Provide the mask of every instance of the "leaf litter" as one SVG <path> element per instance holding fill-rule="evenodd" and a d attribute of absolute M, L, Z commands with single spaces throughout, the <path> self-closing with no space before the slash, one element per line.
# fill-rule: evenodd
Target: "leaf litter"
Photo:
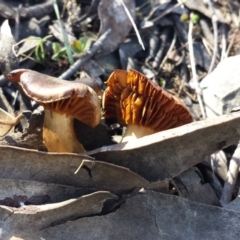
<path fill-rule="evenodd" d="M 1 189 L 1 222 L 2 237 L 38 238 L 43 236 L 47 239 L 63 239 L 71 233 L 72 239 L 82 233 L 85 239 L 94 239 L 93 233 L 106 239 L 106 234 L 113 236 L 124 236 L 126 240 L 139 236 L 145 239 L 174 239 L 192 239 L 213 238 L 219 235 L 217 229 L 222 228 L 221 234 L 230 240 L 239 238 L 234 223 L 238 222 L 239 215 L 238 198 L 239 182 L 236 175 L 236 185 L 231 185 L 232 190 L 227 196 L 233 204 L 222 204 L 222 209 L 218 208 L 229 163 L 239 139 L 239 113 L 232 113 L 204 120 L 204 109 L 208 104 L 204 96 L 202 112 L 199 106 L 202 96 L 193 77 L 199 84 L 221 62 L 229 56 L 237 55 L 239 51 L 238 2 L 214 1 L 199 2 L 188 0 L 177 3 L 173 1 L 157 1 L 125 0 L 124 2 L 135 23 L 146 50 L 141 49 L 126 11 L 119 0 L 95 0 L 91 1 L 59 0 L 57 3 L 65 36 L 69 39 L 69 46 L 65 46 L 51 1 L 30 1 L 20 6 L 18 1 L 4 2 L 0 4 L 0 18 L 2 26 L 11 30 L 12 35 L 2 30 L 0 45 L 5 50 L 0 52 L 0 84 L 2 88 L 0 94 L 0 108 L 8 112 L 10 120 L 27 110 L 29 116 L 13 126 L 8 127 L 0 141 Z M 46 153 L 46 148 L 42 140 L 43 112 L 37 103 L 26 98 L 17 84 L 8 82 L 5 75 L 17 68 L 31 69 L 49 75 L 73 81 L 84 76 L 100 80 L 103 84 L 102 92 L 106 87 L 105 82 L 110 74 L 109 69 L 121 68 L 127 70 L 134 68 L 175 96 L 180 97 L 189 108 L 196 122 L 141 138 L 133 142 L 118 143 L 118 139 L 123 133 L 125 127 L 118 123 L 114 119 L 102 120 L 97 127 L 92 129 L 75 120 L 74 126 L 77 137 L 87 150 L 87 154 Z M 25 40 L 18 46 L 20 50 L 15 50 L 14 44 L 33 37 L 40 40 L 27 49 Z M 42 214 L 44 221 L 36 221 L 29 212 Z M 221 149 L 226 156 L 225 161 L 216 159 L 216 155 Z M 66 210 L 66 216 L 56 214 L 54 219 L 51 211 L 60 212 L 62 208 Z M 230 98 L 222 100 L 232 108 L 237 107 Z M 69 51 L 71 52 L 75 63 L 70 68 Z M 85 197 L 88 204 L 83 208 L 78 208 Z M 113 232 L 102 231 L 112 223 Z M 20 230 L 30 223 L 24 235 Z M 193 41 L 191 51 L 188 45 L 189 39 Z M 14 225 L 14 231 L 10 230 L 10 225 Z M 149 225 L 149 231 L 142 232 Z M 99 71 L 89 71 L 95 67 Z M 189 60 L 194 57 L 195 64 Z M 96 232 L 88 231 L 94 227 Z M 192 24 L 192 30 L 189 34 L 189 28 Z M 233 94 L 236 99 L 237 89 Z M 87 65 L 91 61 L 93 67 Z M 178 223 L 179 215 L 182 220 Z M 80 167 L 79 172 L 73 174 Z"/>

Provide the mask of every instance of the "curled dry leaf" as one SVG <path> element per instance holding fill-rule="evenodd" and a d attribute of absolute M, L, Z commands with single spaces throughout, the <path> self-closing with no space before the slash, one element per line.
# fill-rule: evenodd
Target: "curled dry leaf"
<path fill-rule="evenodd" d="M 128 193 L 136 188 L 146 188 L 150 186 L 150 183 L 135 173 L 126 168 L 104 162 L 99 161 L 83 160 L 80 168 L 85 167 L 90 171 L 91 175 L 89 178 L 89 182 L 94 188 L 104 190 L 108 190 L 117 194 Z"/>
<path fill-rule="evenodd" d="M 89 173 L 85 170 L 81 171 L 77 174 L 74 173 L 81 163 L 82 159 L 94 159 L 84 154 L 58 153 L 49 153 L 26 149 L 7 146 L 0 146 L 0 166 L 1 164 L 0 178 L 7 178 L 23 180 L 36 181 L 47 183 L 52 183 L 65 185 L 75 187 L 87 187 L 88 183 Z"/>
<path fill-rule="evenodd" d="M 239 141 L 240 137 L 239 125 L 240 123 L 240 113 L 233 113 L 231 114 L 192 123 L 176 128 L 160 132 L 131 141 L 103 147 L 87 153 L 99 159 L 104 159 L 104 161 L 126 167 L 135 172 L 146 179 L 150 181 L 169 179 L 178 175 L 185 170 L 194 165 L 204 160 L 206 156 L 210 155 L 218 150 L 234 144 Z"/>
<path fill-rule="evenodd" d="M 117 240 L 128 239 L 126 240 L 139 239 L 168 239 L 189 240 L 193 239 L 197 240 L 208 239 L 222 239 L 235 240 L 240 238 L 240 235 L 238 227 L 240 219 L 240 213 L 234 211 L 222 209 L 218 207 L 195 203 L 180 197 L 149 191 L 144 194 L 139 194 L 131 198 L 127 199 L 125 203 L 121 205 L 118 210 L 108 215 L 102 216 L 96 216 L 80 219 L 65 223 L 61 225 L 48 228 L 35 233 L 33 239 L 39 239 L 39 237 L 46 239 L 56 239 L 60 240 L 71 239 L 78 239 L 80 235 L 84 240 L 101 239 L 108 239 L 110 235 L 112 239 Z"/>
<path fill-rule="evenodd" d="M 18 83 L 26 95 L 31 99 L 35 101 L 44 107 L 45 111 L 43 130 L 43 139 L 48 150 L 52 152 L 73 152 L 77 153 L 85 151 L 83 145 L 78 141 L 74 131 L 73 122 L 74 118 L 75 118 L 92 127 L 95 127 L 100 121 L 100 117 L 101 113 L 100 108 L 100 103 L 97 95 L 93 89 L 81 83 L 67 81 L 39 73 L 31 70 L 23 69 L 19 69 L 7 74 L 10 81 Z"/>
<path fill-rule="evenodd" d="M 102 190 L 106 190 L 118 194 L 128 193 L 135 188 L 145 188 L 149 187 L 152 189 L 157 189 L 160 183 L 156 183 L 155 187 L 142 177 L 126 168 L 112 164 L 100 161 L 90 161 L 92 158 L 75 154 L 45 153 L 36 151 L 4 146 L 0 146 L 0 178 L 20 180 L 23 181 L 28 181 L 41 182 L 36 185 L 36 189 L 41 189 L 41 183 L 51 183 L 79 188 Z M 17 193 L 20 195 L 20 189 Z"/>
<path fill-rule="evenodd" d="M 41 229 L 49 227 L 53 225 L 59 224 L 77 218 L 91 215 L 101 213 L 104 202 L 108 199 L 117 199 L 116 195 L 106 191 L 100 191 L 94 193 L 83 196 L 79 198 L 67 200 L 59 203 L 34 206 L 35 205 L 24 206 L 20 208 L 13 208 L 4 206 L 0 206 L 0 230 L 1 228 L 0 237 L 2 239 L 8 239 L 12 236 L 26 237 L 30 233 L 38 231 Z"/>
<path fill-rule="evenodd" d="M 21 203 L 17 200 L 21 197 L 26 199 L 22 203 L 22 205 L 33 205 L 33 203 L 39 205 L 36 201 L 36 199 L 42 197 L 47 196 L 47 203 L 54 203 L 63 201 L 68 200 L 72 198 L 76 198 L 84 195 L 92 193 L 97 190 L 93 188 L 82 187 L 84 188 L 79 187 L 75 187 L 52 183 L 46 183 L 38 181 L 31 181 L 12 179 L 10 178 L 6 179 L 0 178 L 0 205 L 4 205 L 12 207 L 20 207 Z"/>
<path fill-rule="evenodd" d="M 132 135 L 138 138 L 160 131 L 180 126 L 192 122 L 193 119 L 188 109 L 180 99 L 168 93 L 163 89 L 140 73 L 135 70 L 123 71 L 125 70 L 115 70 L 106 82 L 108 86 L 104 94 L 103 103 L 105 115 L 104 113 L 105 118 L 115 117 L 120 124 L 129 125 L 122 141 L 130 140 Z"/>
<path fill-rule="evenodd" d="M 183 172 L 172 180 L 174 184 L 178 191 L 179 196 L 186 198 L 192 201 L 211 205 L 220 206 L 219 200 L 218 199 L 214 191 L 210 185 L 208 184 L 210 183 L 205 183 L 204 185 L 203 180 L 200 176 L 199 170 L 195 167 L 192 167 Z"/>
<path fill-rule="evenodd" d="M 102 47 L 100 53 L 101 56 L 115 51 L 118 47 L 124 40 L 130 31 L 132 27 L 132 25 L 120 0 L 102 0 L 98 7 L 98 15 L 100 19 L 101 23 L 99 34 L 100 36 L 104 33 L 109 29 L 111 29 L 111 32 L 109 36 Z M 131 0 L 123 0 L 132 17 L 135 18 L 135 1 Z"/>
<path fill-rule="evenodd" d="M 12 127 L 17 125 L 24 116 L 22 113 L 20 114 L 16 117 L 11 116 L 11 115 L 2 109 L 0 107 L 0 135 L 1 137 L 6 135 L 12 128 Z"/>

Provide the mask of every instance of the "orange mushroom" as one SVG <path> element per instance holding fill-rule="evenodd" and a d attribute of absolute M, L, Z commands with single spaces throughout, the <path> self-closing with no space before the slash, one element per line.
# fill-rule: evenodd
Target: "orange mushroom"
<path fill-rule="evenodd" d="M 78 140 L 74 131 L 73 120 L 75 118 L 84 123 L 92 127 L 94 127 L 99 124 L 101 116 L 100 103 L 97 95 L 93 89 L 81 83 L 68 81 L 56 78 L 30 70 L 24 69 L 17 69 L 8 74 L 9 81 L 17 82 L 28 97 L 44 107 L 45 111 L 43 130 L 43 139 L 48 151 L 55 152 L 73 152 L 77 153 L 86 151 Z"/>
<path fill-rule="evenodd" d="M 120 124 L 127 125 L 127 129 L 123 137 L 122 142 L 127 141 L 133 138 L 139 138 L 156 132 L 165 130 L 183 125 L 192 122 L 193 119 L 188 109 L 180 99 L 170 94 L 155 83 L 148 79 L 143 75 L 135 70 L 130 70 L 129 72 L 122 70 L 115 70 L 108 79 L 106 83 L 108 87 L 105 90 L 103 98 L 104 118 L 110 118 L 115 117 Z"/>

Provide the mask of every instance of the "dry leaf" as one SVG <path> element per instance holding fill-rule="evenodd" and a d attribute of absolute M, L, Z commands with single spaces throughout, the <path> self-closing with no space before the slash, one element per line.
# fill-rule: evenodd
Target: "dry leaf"
<path fill-rule="evenodd" d="M 110 146 L 106 146 L 87 153 L 99 159 L 115 164 L 126 167 L 135 172 L 149 181 L 154 181 L 168 179 L 178 175 L 185 170 L 194 165 L 204 160 L 205 157 L 227 146 L 235 144 L 239 141 L 240 135 L 239 127 L 240 123 L 240 113 L 235 113 L 201 121 L 195 122 L 176 128 L 164 131 L 140 138 L 132 142 L 122 143 Z"/>
<path fill-rule="evenodd" d="M 127 15 L 123 6 L 122 5 L 121 1 L 117 0 L 102 0 L 99 5 L 98 8 L 98 15 L 100 19 L 101 23 L 100 31 L 99 32 L 99 37 L 109 29 L 111 29 L 111 32 L 107 40 L 102 47 L 100 53 L 101 56 L 106 55 L 116 50 L 121 43 L 123 42 L 130 31 L 132 27 L 132 25 Z M 130 13 L 133 18 L 135 17 L 135 1 L 131 0 L 124 0 L 124 2 Z"/>
<path fill-rule="evenodd" d="M 8 239 L 12 236 L 16 236 L 24 238 L 26 236 L 30 233 L 32 233 L 44 228 L 50 227 L 54 224 L 59 224 L 70 220 L 79 217 L 88 216 L 93 214 L 97 214 L 101 212 L 104 202 L 108 199 L 116 199 L 116 196 L 108 192 L 100 191 L 78 198 L 65 201 L 60 203 L 40 205 L 36 206 L 33 205 L 25 206 L 18 208 L 13 208 L 2 206 L 0 206 L 0 239 Z"/>
<path fill-rule="evenodd" d="M 48 240 L 53 239 L 63 240 L 68 239 L 78 239 L 80 235 L 84 240 L 110 239 L 118 240 L 147 239 L 162 239 L 167 240 L 174 239 L 183 240 L 222 239 L 235 240 L 240 238 L 240 234 L 238 229 L 240 218 L 240 213 L 233 211 L 198 203 L 193 202 L 180 197 L 154 192 L 147 191 L 146 194 L 140 194 L 127 200 L 117 211 L 108 215 L 102 216 L 89 217 L 66 223 L 65 224 L 44 229 L 32 236 L 32 239 L 39 239 L 41 237 Z"/>

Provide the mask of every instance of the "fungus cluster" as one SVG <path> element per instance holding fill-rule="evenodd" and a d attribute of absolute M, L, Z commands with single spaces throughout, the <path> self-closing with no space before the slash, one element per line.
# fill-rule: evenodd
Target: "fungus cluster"
<path fill-rule="evenodd" d="M 98 94 L 101 98 L 101 86 L 88 80 L 83 83 L 67 81 L 26 69 L 17 69 L 8 74 L 9 80 L 18 83 L 22 90 L 28 97 L 44 107 L 45 111 L 43 130 L 43 139 L 48 151 L 55 152 L 74 152 L 76 153 L 85 152 L 84 148 L 77 138 L 74 129 L 73 122 L 74 118 L 92 127 L 94 127 L 99 124 L 101 116 L 100 104 Z M 138 138 L 161 131 L 176 127 L 192 122 L 193 119 L 188 109 L 180 99 L 170 94 L 140 73 L 134 70 L 127 71 L 121 70 L 115 70 L 111 75 L 107 81 L 107 87 L 102 98 L 104 118 L 116 118 L 119 123 L 123 125 L 127 125 L 127 130 L 123 137 L 122 142 L 131 140 L 133 138 Z M 88 86 L 86 84 L 91 85 L 95 90 Z"/>
<path fill-rule="evenodd" d="M 92 127 L 94 127 L 99 124 L 101 116 L 100 103 L 97 95 L 94 90 L 86 85 L 81 83 L 68 81 L 56 78 L 30 70 L 24 69 L 17 69 L 8 74 L 8 79 L 19 84 L 23 91 L 28 97 L 44 107 L 45 111 L 43 130 L 43 139 L 48 151 L 55 152 L 74 152 L 76 153 L 85 152 L 84 148 L 77 138 L 74 129 L 73 122 L 74 118 Z"/>
<path fill-rule="evenodd" d="M 188 109 L 180 99 L 170 94 L 140 73 L 134 70 L 130 70 L 129 72 L 122 70 L 115 70 L 108 79 L 106 83 L 108 87 L 106 89 L 103 98 L 104 118 L 116 118 L 120 124 L 127 125 L 127 129 L 125 134 L 123 137 L 122 142 L 128 141 L 133 138 L 139 138 L 156 132 L 165 130 L 183 125 L 192 122 L 193 119 Z"/>

